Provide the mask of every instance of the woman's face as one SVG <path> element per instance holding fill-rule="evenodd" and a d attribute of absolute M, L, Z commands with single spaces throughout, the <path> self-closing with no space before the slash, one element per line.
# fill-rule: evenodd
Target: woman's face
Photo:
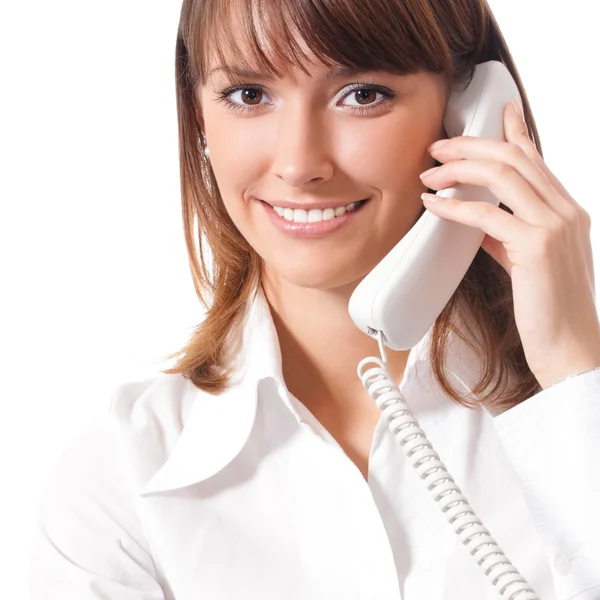
<path fill-rule="evenodd" d="M 330 68 L 313 58 L 308 76 L 298 70 L 287 70 L 283 79 L 268 80 L 258 76 L 243 78 L 240 88 L 219 101 L 219 95 L 235 84 L 223 70 L 213 71 L 204 87 L 198 89 L 199 117 L 210 151 L 210 162 L 225 206 L 234 224 L 263 260 L 265 273 L 272 281 L 285 281 L 303 287 L 326 289 L 348 286 L 352 289 L 391 249 L 414 224 L 422 208 L 421 193 L 426 190 L 418 175 L 435 162 L 426 150 L 429 144 L 444 136 L 442 120 L 447 100 L 445 79 L 427 72 L 405 76 L 382 72 L 328 75 Z M 347 214 L 343 224 L 326 233 L 293 235 L 282 231 L 273 220 L 282 219 L 269 205 L 306 204 L 316 207 L 342 206 L 368 198 L 368 202 Z M 208 72 L 219 66 L 213 62 Z"/>

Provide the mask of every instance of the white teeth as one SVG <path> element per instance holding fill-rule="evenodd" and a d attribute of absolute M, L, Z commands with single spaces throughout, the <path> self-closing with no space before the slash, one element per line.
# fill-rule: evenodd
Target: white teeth
<path fill-rule="evenodd" d="M 324 210 L 318 209 L 312 209 L 307 212 L 305 209 L 293 209 L 274 206 L 273 208 L 278 215 L 288 221 L 299 222 L 319 222 L 325 220 L 329 220 L 341 216 L 347 212 L 353 211 L 358 203 L 354 202 L 346 206 L 335 208 L 328 208 Z"/>
<path fill-rule="evenodd" d="M 293 213 L 293 218 L 294 222 L 306 222 L 307 220 L 307 213 L 305 210 L 301 210 L 295 209 Z"/>
<path fill-rule="evenodd" d="M 315 222 L 323 220 L 323 211 L 318 209 L 311 209 L 308 213 L 308 219 L 307 217 L 308 222 Z"/>

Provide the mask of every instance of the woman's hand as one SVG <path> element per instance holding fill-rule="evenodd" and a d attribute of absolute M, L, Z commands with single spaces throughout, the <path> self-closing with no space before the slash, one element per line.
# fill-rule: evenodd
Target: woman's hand
<path fill-rule="evenodd" d="M 457 183 L 485 186 L 505 205 L 512 210 L 514 215 L 486 202 L 464 202 L 459 199 L 439 199 L 435 202 L 430 201 L 436 195 L 424 194 L 424 206 L 439 217 L 482 229 L 486 234 L 481 246 L 511 275 L 515 318 L 529 367 L 543 389 L 572 375 L 600 366 L 600 322 L 595 304 L 594 281 L 589 215 L 570 195 L 550 171 L 528 136 L 520 108 L 518 115 L 508 103 L 504 111 L 504 142 L 490 139 L 461 136 L 432 144 L 428 152 L 443 165 L 420 176 L 427 187 L 438 190 L 450 187 Z"/>

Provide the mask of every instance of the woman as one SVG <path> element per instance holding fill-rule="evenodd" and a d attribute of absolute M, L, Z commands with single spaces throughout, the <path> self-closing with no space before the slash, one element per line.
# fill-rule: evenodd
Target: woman
<path fill-rule="evenodd" d="M 441 217 L 484 230 L 486 237 L 466 276 L 427 336 L 410 351 L 388 352 L 389 370 L 426 433 L 491 534 L 540 598 L 600 598 L 600 522 L 597 511 L 600 410 L 600 326 L 595 305 L 589 217 L 544 165 L 535 123 L 511 55 L 485 0 L 277 1 L 184 0 L 177 44 L 177 82 L 183 210 L 186 238 L 197 294 L 209 311 L 174 366 L 152 380 L 125 383 L 116 390 L 105 423 L 94 423 L 65 454 L 43 497 L 32 565 L 32 589 L 36 598 L 133 600 L 250 599 L 493 599 L 499 594 L 438 511 L 355 374 L 359 360 L 377 353 L 377 342 L 356 329 L 348 314 L 348 301 L 357 284 L 406 233 L 426 208 Z M 506 142 L 462 137 L 432 147 L 445 133 L 441 124 L 451 86 L 488 59 L 506 63 L 526 105 L 524 119 L 507 106 L 503 117 Z M 457 200 L 421 201 L 421 194 L 458 183 L 486 186 L 500 199 L 500 207 Z"/>

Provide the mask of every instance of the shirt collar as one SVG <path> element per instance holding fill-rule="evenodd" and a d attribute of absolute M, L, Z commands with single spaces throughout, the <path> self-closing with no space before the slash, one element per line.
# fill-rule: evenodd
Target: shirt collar
<path fill-rule="evenodd" d="M 254 424 L 257 409 L 259 385 L 262 380 L 273 377 L 277 385 L 281 399 L 299 422 L 303 420 L 291 399 L 283 378 L 280 346 L 271 313 L 263 289 L 259 286 L 256 296 L 250 300 L 250 306 L 243 328 L 240 347 L 231 354 L 239 358 L 233 372 L 231 383 L 220 395 L 213 395 L 193 387 L 194 398 L 191 410 L 180 435 L 165 463 L 137 493 L 142 496 L 153 493 L 177 489 L 203 481 L 220 471 L 238 455 L 249 437 Z M 410 350 L 404 376 L 410 375 L 415 363 L 428 358 L 427 345 L 431 332 L 431 328 L 420 342 Z"/>

